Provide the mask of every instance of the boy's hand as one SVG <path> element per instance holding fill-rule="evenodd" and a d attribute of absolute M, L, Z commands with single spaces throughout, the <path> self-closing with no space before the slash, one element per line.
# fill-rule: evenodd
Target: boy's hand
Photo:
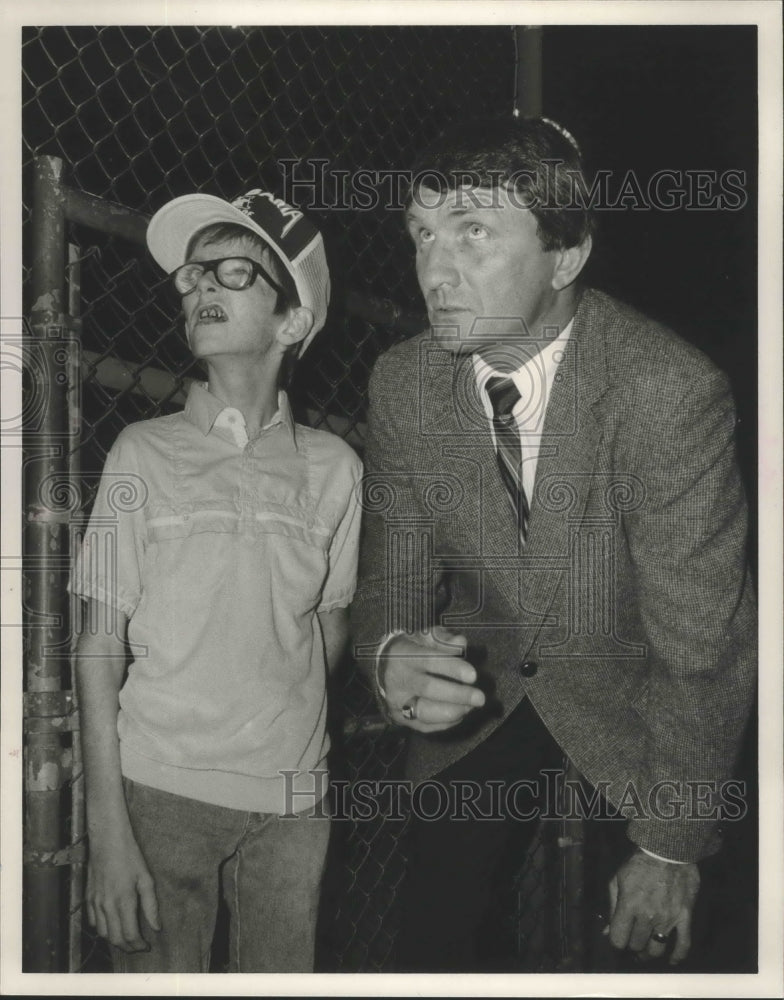
<path fill-rule="evenodd" d="M 138 916 L 139 905 L 148 924 L 156 931 L 160 930 L 157 899 L 153 880 L 131 832 L 124 836 L 115 837 L 105 842 L 91 843 L 87 880 L 86 903 L 88 923 L 96 928 L 97 933 L 123 952 L 148 951 L 150 946 L 141 935 Z"/>

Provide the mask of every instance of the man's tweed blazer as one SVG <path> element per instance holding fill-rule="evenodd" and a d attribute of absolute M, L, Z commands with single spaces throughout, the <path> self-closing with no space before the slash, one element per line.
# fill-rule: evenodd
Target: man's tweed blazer
<path fill-rule="evenodd" d="M 489 702 L 454 730 L 435 735 L 409 734 L 408 773 L 415 781 L 432 776 L 483 740 L 526 694 L 576 769 L 630 819 L 629 836 L 638 845 L 675 860 L 694 860 L 718 849 L 712 792 L 731 776 L 754 690 L 756 619 L 746 564 L 746 506 L 734 450 L 734 409 L 726 378 L 697 350 L 668 330 L 603 294 L 589 289 L 582 297 L 547 405 L 525 547 L 518 551 L 514 519 L 497 469 L 488 422 L 477 393 L 471 359 L 444 350 L 427 333 L 398 345 L 379 359 L 371 379 L 365 491 L 365 521 L 358 593 L 353 607 L 353 632 L 359 662 L 370 671 L 375 645 L 388 631 L 440 624 L 465 635 Z"/>

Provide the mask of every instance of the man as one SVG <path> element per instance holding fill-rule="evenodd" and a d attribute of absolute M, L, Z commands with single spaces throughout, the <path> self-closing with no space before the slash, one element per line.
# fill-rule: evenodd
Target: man
<path fill-rule="evenodd" d="M 347 607 L 354 591 L 358 542 L 360 462 L 343 440 L 294 423 L 279 380 L 284 365 L 296 359 L 325 322 L 330 282 L 321 234 L 299 211 L 259 189 L 233 203 L 200 193 L 175 199 L 156 212 L 146 233 L 150 250 L 181 296 L 188 345 L 208 370 L 208 383 L 191 386 L 184 412 L 130 425 L 120 434 L 108 457 L 71 588 L 88 601 L 86 628 L 79 640 L 77 674 L 85 766 L 89 859 L 86 903 L 88 919 L 112 945 L 115 970 L 123 972 L 206 972 L 221 890 L 230 914 L 229 972 L 312 972 L 317 905 L 330 821 L 318 804 L 325 792 L 326 720 L 325 666 L 337 663 L 346 639 Z M 126 635 L 134 659 L 124 677 Z"/>
<path fill-rule="evenodd" d="M 374 679 L 381 706 L 392 722 L 408 728 L 407 765 L 409 778 L 429 786 L 413 811 L 408 877 L 402 889 L 398 964 L 402 971 L 493 971 L 480 941 L 503 859 L 521 858 L 542 810 L 552 809 L 549 777 L 563 765 L 563 754 L 628 822 L 629 855 L 611 879 L 609 937 L 614 946 L 677 964 L 688 954 L 692 911 L 699 884 L 698 860 L 716 851 L 723 783 L 732 771 L 753 695 L 755 618 L 745 559 L 746 509 L 733 448 L 734 414 L 727 381 L 700 352 L 660 326 L 597 291 L 580 287 L 580 276 L 591 249 L 591 218 L 578 199 L 585 186 L 579 149 L 571 136 L 546 118 L 462 124 L 438 137 L 414 168 L 406 215 L 431 329 L 383 355 L 371 378 L 364 539 L 353 619 L 357 654 Z M 703 808 L 694 805 L 694 788 L 703 788 Z"/>

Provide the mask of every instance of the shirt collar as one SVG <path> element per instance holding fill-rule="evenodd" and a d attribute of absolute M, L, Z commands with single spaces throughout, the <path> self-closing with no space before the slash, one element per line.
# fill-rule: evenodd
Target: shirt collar
<path fill-rule="evenodd" d="M 190 387 L 184 410 L 184 416 L 206 436 L 211 432 L 220 413 L 229 408 L 223 401 L 209 391 L 207 383 L 193 382 Z M 286 391 L 278 390 L 278 408 L 273 417 L 261 430 L 265 430 L 279 423 L 287 430 L 296 448 L 295 424 L 292 415 Z"/>
<path fill-rule="evenodd" d="M 511 377 L 514 381 L 521 398 L 515 408 L 515 413 L 525 414 L 525 425 L 519 428 L 529 434 L 541 432 L 542 423 L 557 369 L 563 357 L 564 351 L 572 329 L 572 319 L 556 338 L 535 355 L 524 361 L 519 368 L 511 372 L 495 371 L 478 353 L 472 356 L 477 387 L 488 418 L 492 420 L 492 408 L 486 389 L 487 383 L 492 376 Z M 518 422 L 523 418 L 518 416 Z"/>
<path fill-rule="evenodd" d="M 526 360 L 515 370 L 503 372 L 495 370 L 478 354 L 473 355 L 474 370 L 478 387 L 484 398 L 486 384 L 492 376 L 512 377 L 520 390 L 520 385 L 526 383 L 536 385 L 541 384 L 541 373 L 545 374 L 546 383 L 550 383 L 563 356 L 563 351 L 571 333 L 573 322 L 573 318 L 564 328 L 558 337 L 549 342 L 541 351 Z M 526 379 L 526 370 L 531 374 L 536 374 L 536 378 Z"/>

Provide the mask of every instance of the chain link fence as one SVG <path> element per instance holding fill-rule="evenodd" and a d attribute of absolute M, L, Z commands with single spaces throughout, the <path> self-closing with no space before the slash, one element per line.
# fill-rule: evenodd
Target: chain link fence
<path fill-rule="evenodd" d="M 140 246 L 145 218 L 172 197 L 200 190 L 231 199 L 253 187 L 266 187 L 309 211 L 323 230 L 335 288 L 328 323 L 296 370 L 290 394 L 299 419 L 339 432 L 361 452 L 368 376 L 378 353 L 420 327 L 418 293 L 399 214 L 389 210 L 398 197 L 393 172 L 407 169 L 416 151 L 445 121 L 512 108 L 517 67 L 516 32 L 510 28 L 45 27 L 23 30 L 23 157 L 26 308 L 37 347 L 59 335 L 43 366 L 28 365 L 26 395 L 36 400 L 64 365 L 69 424 L 62 463 L 71 483 L 55 546 L 52 526 L 40 529 L 62 556 L 45 584 L 28 594 L 28 623 L 36 626 L 37 603 L 50 605 L 52 591 L 64 591 L 69 552 L 86 520 L 107 451 L 124 425 L 181 408 L 189 379 L 201 376 L 178 327 L 178 304 Z M 108 965 L 102 946 L 82 925 L 81 903 L 85 845 L 77 715 L 71 699 L 70 665 L 61 640 L 38 651 L 51 664 L 44 683 L 29 645 L 26 720 L 28 761 L 42 752 L 57 774 L 41 784 L 41 769 L 28 762 L 26 799 L 26 960 L 28 971 L 100 971 Z M 405 867 L 405 822 L 380 819 L 338 826 L 324 893 L 326 917 L 319 936 L 319 967 L 331 971 L 370 971 L 390 969 L 395 930 L 395 895 Z M 348 663 L 332 695 L 336 772 L 348 779 L 394 777 L 401 767 L 401 740 L 375 717 L 371 694 Z M 561 954 L 563 930 L 552 889 L 554 832 L 542 831 L 513 885 L 505 908 L 530 968 L 556 968 Z M 68 219 L 54 268 L 61 271 L 62 301 L 45 301 L 33 269 L 41 264 L 31 196 L 43 156 L 63 160 Z M 345 185 L 360 171 L 369 171 L 378 180 L 375 197 L 359 199 Z M 47 548 L 42 536 L 31 535 L 27 554 Z M 59 608 L 67 637 L 73 608 Z M 28 438 L 27 466 L 36 467 L 36 448 Z M 552 935 L 541 912 L 556 912 Z"/>

